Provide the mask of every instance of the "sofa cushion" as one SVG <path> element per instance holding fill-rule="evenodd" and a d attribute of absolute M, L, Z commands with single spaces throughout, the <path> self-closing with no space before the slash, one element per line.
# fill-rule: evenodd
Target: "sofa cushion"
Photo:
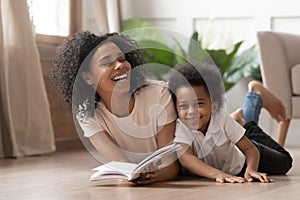
<path fill-rule="evenodd" d="M 291 72 L 292 86 L 293 94 L 297 96 L 300 96 L 300 63 L 298 64 L 293 67 L 292 66 Z"/>
<path fill-rule="evenodd" d="M 292 98 L 292 106 L 293 104 L 292 109 L 292 117 L 295 118 L 300 118 L 300 96 L 295 96 L 293 97 Z"/>

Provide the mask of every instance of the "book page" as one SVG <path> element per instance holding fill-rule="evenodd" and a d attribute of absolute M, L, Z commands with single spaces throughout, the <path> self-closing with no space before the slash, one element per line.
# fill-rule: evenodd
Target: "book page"
<path fill-rule="evenodd" d="M 123 179 L 130 180 L 136 176 L 133 172 L 137 165 L 133 163 L 121 162 L 111 161 L 113 162 L 110 162 L 100 166 L 93 169 L 94 170 L 98 171 L 91 176 L 91 180 L 107 179 L 112 178 L 118 178 Z"/>
<path fill-rule="evenodd" d="M 169 145 L 157 150 L 153 153 L 147 157 L 138 164 L 134 170 L 137 173 L 139 173 L 148 166 L 152 164 L 155 164 L 155 162 L 167 155 L 178 150 L 182 148 L 180 144 L 176 143 L 173 143 Z"/>
<path fill-rule="evenodd" d="M 138 177 L 141 172 L 145 169 L 152 164 L 156 164 L 160 159 L 165 157 L 171 153 L 175 152 L 181 148 L 182 148 L 180 144 L 175 143 L 171 143 L 173 144 L 169 145 L 157 150 L 143 160 L 138 164 L 131 163 L 125 162 L 119 162 L 113 161 L 92 169 L 98 171 L 92 175 L 90 179 L 91 181 L 95 180 L 112 179 L 121 179 L 125 180 L 130 181 Z"/>

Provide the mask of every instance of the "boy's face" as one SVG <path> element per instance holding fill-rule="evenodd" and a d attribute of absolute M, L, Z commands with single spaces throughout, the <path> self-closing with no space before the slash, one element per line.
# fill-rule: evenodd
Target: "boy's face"
<path fill-rule="evenodd" d="M 208 93 L 205 88 L 206 87 L 200 86 L 181 86 L 176 91 L 176 98 L 177 96 L 176 108 L 180 119 L 185 125 L 194 130 L 202 131 L 202 133 L 206 133 L 209 123 L 212 111 L 212 104 L 211 99 Z"/>

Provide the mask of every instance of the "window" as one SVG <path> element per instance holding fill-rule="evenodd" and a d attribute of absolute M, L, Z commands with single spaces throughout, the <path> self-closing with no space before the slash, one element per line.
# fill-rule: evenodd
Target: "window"
<path fill-rule="evenodd" d="M 32 21 L 34 29 L 36 33 L 36 38 L 38 42 L 49 43 L 61 43 L 64 38 L 80 30 L 81 24 L 81 0 L 26 0 L 29 7 L 30 17 Z"/>

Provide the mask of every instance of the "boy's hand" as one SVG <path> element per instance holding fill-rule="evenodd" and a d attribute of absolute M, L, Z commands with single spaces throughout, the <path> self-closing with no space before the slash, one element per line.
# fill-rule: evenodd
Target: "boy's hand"
<path fill-rule="evenodd" d="M 223 183 L 227 182 L 228 183 L 244 183 L 245 181 L 246 180 L 242 177 L 234 176 L 229 174 L 223 173 L 219 173 L 221 174 L 218 174 L 215 180 L 217 181 L 215 182 Z"/>
<path fill-rule="evenodd" d="M 270 178 L 268 178 L 267 174 L 263 173 L 260 173 L 254 170 L 252 170 L 246 169 L 246 171 L 244 175 L 245 179 L 249 182 L 251 182 L 255 180 L 253 179 L 259 180 L 261 182 L 267 183 L 272 182 L 274 181 Z"/>

